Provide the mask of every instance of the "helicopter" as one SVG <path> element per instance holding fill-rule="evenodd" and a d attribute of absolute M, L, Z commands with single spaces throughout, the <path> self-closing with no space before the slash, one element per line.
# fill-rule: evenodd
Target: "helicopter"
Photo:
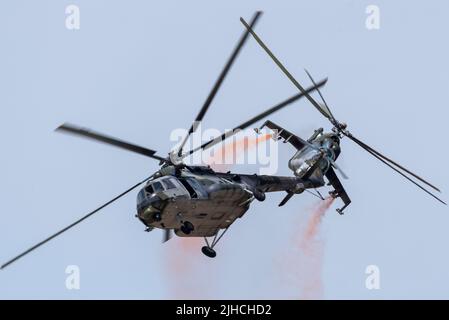
<path fill-rule="evenodd" d="M 432 184 L 388 157 L 379 152 L 356 137 L 347 129 L 347 124 L 336 119 L 319 88 L 316 89 L 322 101 L 320 105 L 301 85 L 285 67 L 255 32 L 252 27 L 241 16 L 240 21 L 260 46 L 293 84 L 325 118 L 327 118 L 333 126 L 331 132 L 325 133 L 323 128 L 316 129 L 314 133 L 308 140 L 304 140 L 274 123 L 270 121 L 266 121 L 262 127 L 266 126 L 275 131 L 275 134 L 284 139 L 284 142 L 289 142 L 298 150 L 295 154 L 289 161 L 289 167 L 294 173 L 294 175 L 301 178 L 307 175 L 309 179 L 314 177 L 314 181 L 321 180 L 321 186 L 324 186 L 324 176 L 328 179 L 328 184 L 333 186 L 335 190 L 330 192 L 330 195 L 335 198 L 340 197 L 344 203 L 344 207 L 336 209 L 338 213 L 343 214 L 343 210 L 352 202 L 334 170 L 334 168 L 339 171 L 343 178 L 347 180 L 347 176 L 335 162 L 341 151 L 340 142 L 343 137 L 350 139 L 364 150 L 414 184 L 422 190 L 446 206 L 445 202 L 416 181 L 412 179 L 412 177 L 430 187 L 436 191 L 441 193 L 441 190 Z M 290 190 L 279 205 L 282 206 L 295 194 L 295 190 Z M 306 74 L 314 85 L 316 85 L 315 80 L 307 70 L 305 70 Z"/>
<path fill-rule="evenodd" d="M 186 135 L 177 148 L 172 150 L 167 156 L 161 156 L 154 150 L 85 128 L 66 123 L 58 127 L 54 131 L 78 136 L 106 144 L 159 161 L 160 169 L 94 210 L 13 258 L 0 266 L 3 269 L 41 246 L 77 225 L 132 191 L 143 185 L 137 196 L 136 216 L 145 226 L 145 231 L 164 230 L 163 242 L 169 240 L 173 233 L 182 237 L 204 237 L 206 244 L 202 249 L 203 253 L 210 257 L 216 257 L 215 246 L 235 220 L 243 216 L 254 199 L 261 201 L 265 200 L 265 193 L 270 192 L 294 190 L 298 192 L 319 184 L 308 177 L 290 177 L 225 173 L 219 173 L 204 165 L 186 165 L 183 160 L 194 153 L 208 149 L 220 143 L 257 122 L 295 102 L 304 97 L 303 92 L 294 95 L 198 147 L 184 152 L 184 147 L 190 136 L 196 131 L 250 34 L 247 30 L 241 36 Z M 326 84 L 327 78 L 306 89 L 308 93 Z M 257 11 L 252 18 L 250 24 L 253 28 L 263 12 Z M 214 237 L 210 242 L 206 237 Z"/>
<path fill-rule="evenodd" d="M 326 84 L 327 78 L 316 82 L 307 71 L 313 85 L 305 89 L 300 85 L 271 52 L 253 30 L 261 14 L 259 10 L 253 16 L 249 24 L 240 18 L 246 29 L 228 60 L 190 128 L 178 147 L 174 149 L 165 157 L 158 155 L 156 151 L 88 129 L 67 123 L 58 127 L 56 131 L 94 140 L 159 161 L 160 169 L 148 177 L 132 186 L 109 201 L 3 264 L 0 269 L 4 268 L 85 220 L 132 191 L 143 185 L 137 195 L 137 210 L 136 218 L 145 225 L 145 231 L 164 230 L 163 242 L 168 241 L 173 233 L 180 237 L 204 237 L 205 243 L 201 250 L 205 256 L 212 258 L 216 257 L 215 247 L 232 224 L 246 213 L 254 200 L 264 201 L 268 192 L 286 192 L 286 197 L 278 204 L 283 207 L 294 195 L 313 190 L 317 190 L 319 198 L 324 199 L 317 189 L 326 185 L 325 178 L 334 189 L 329 196 L 342 198 L 344 206 L 336 210 L 341 214 L 351 201 L 337 175 L 335 170 L 344 178 L 348 177 L 335 162 L 341 153 L 340 140 L 344 137 L 349 138 L 371 154 L 443 203 L 444 202 L 407 176 L 406 173 L 437 190 L 433 185 L 373 149 L 354 136 L 346 129 L 347 125 L 337 121 L 331 112 L 319 89 Z M 217 137 L 195 148 L 184 151 L 185 145 L 189 138 L 197 129 L 236 58 L 251 34 L 295 85 L 299 89 L 298 93 Z M 235 134 L 304 97 L 308 99 L 334 126 L 331 132 L 325 133 L 322 128 L 316 130 L 309 139 L 305 140 L 269 120 L 260 127 L 255 129 L 259 134 L 265 126 L 273 131 L 272 138 L 293 145 L 297 151 L 289 161 L 288 166 L 293 172 L 293 176 L 281 176 L 216 172 L 208 166 L 185 164 L 184 159 L 196 152 L 203 151 L 216 145 Z M 309 94 L 316 90 L 325 104 L 318 104 Z"/>

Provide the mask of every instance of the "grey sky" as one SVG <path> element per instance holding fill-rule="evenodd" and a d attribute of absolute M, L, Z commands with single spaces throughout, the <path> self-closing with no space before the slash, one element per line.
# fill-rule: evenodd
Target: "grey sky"
<path fill-rule="evenodd" d="M 162 155 L 170 149 L 169 133 L 175 128 L 188 127 L 202 104 L 243 29 L 238 17 L 249 18 L 257 8 L 265 11 L 256 30 L 301 83 L 309 84 L 302 68 L 307 67 L 316 78 L 328 76 L 330 80 L 323 91 L 337 118 L 349 123 L 349 129 L 370 144 L 441 187 L 445 200 L 449 191 L 445 138 L 449 85 L 448 2 L 367 1 L 216 1 L 98 1 L 75 0 L 71 1 L 3 1 L 0 5 L 0 133 L 2 149 L 1 161 L 0 260 L 4 261 L 111 198 L 157 169 L 157 164 L 143 157 L 79 139 L 56 134 L 52 130 L 66 120 L 159 150 Z M 326 240 L 323 269 L 324 298 L 449 298 L 449 259 L 447 255 L 449 210 L 348 142 L 343 141 L 343 153 L 338 162 L 351 179 L 344 183 L 353 201 L 345 216 L 340 216 L 332 209 L 324 219 L 322 234 Z M 91 219 L 0 273 L 0 298 L 168 298 L 173 296 L 173 289 L 168 288 L 167 250 L 180 250 L 174 244 L 160 245 L 160 233 L 144 233 L 143 226 L 135 217 L 135 193 L 122 199 Z M 204 259 L 199 250 L 192 255 L 211 287 L 202 289 L 203 281 L 193 288 L 215 298 L 289 298 L 285 286 L 275 281 L 277 270 L 273 263 L 281 249 L 289 245 L 285 235 L 295 233 L 293 220 L 316 201 L 309 195 L 297 196 L 283 208 L 276 207 L 284 194 L 271 194 L 264 203 L 255 203 L 243 219 L 239 220 L 224 238 L 215 261 Z M 203 126 L 224 130 L 298 92 L 251 38 L 205 117 Z M 301 101 L 269 118 L 302 136 L 307 137 L 318 126 L 330 127 L 309 103 Z M 65 6 L 77 4 L 81 11 L 81 30 L 71 32 L 65 28 Z M 81 291 L 65 289 L 65 267 L 74 264 L 81 268 Z M 370 4 L 378 5 L 381 11 L 380 30 L 370 31 L 365 28 L 365 7 Z M 365 267 L 371 264 L 379 265 L 381 273 L 381 290 L 365 289 Z M 294 151 L 288 145 L 281 145 L 279 174 L 288 175 L 287 161 Z M 200 277 L 200 273 L 187 271 L 185 277 Z M 234 171 L 247 172 L 249 167 L 239 165 Z"/>

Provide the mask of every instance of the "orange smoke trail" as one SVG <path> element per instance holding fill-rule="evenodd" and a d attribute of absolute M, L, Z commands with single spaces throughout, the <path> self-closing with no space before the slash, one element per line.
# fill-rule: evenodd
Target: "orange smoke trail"
<path fill-rule="evenodd" d="M 216 152 L 209 158 L 207 162 L 215 171 L 222 172 L 226 172 L 235 164 L 237 159 L 242 153 L 247 152 L 258 145 L 259 143 L 267 141 L 271 136 L 271 134 L 265 134 L 254 137 L 244 137 L 233 142 L 228 143 Z"/>
<path fill-rule="evenodd" d="M 300 216 L 298 221 L 293 225 L 304 225 L 304 228 L 300 230 L 295 230 L 295 235 L 293 238 L 293 243 L 285 259 L 282 259 L 281 266 L 285 272 L 283 275 L 288 286 L 293 286 L 293 299 L 323 299 L 322 271 L 324 248 L 324 241 L 319 234 L 322 219 L 334 200 L 331 196 L 322 201 L 311 209 L 307 221 L 304 221 L 304 216 Z"/>
<path fill-rule="evenodd" d="M 300 299 L 323 299 L 322 269 L 324 253 L 324 240 L 319 238 L 318 237 L 322 219 L 326 212 L 332 204 L 335 198 L 328 197 L 315 208 L 313 210 L 310 217 L 305 231 L 299 244 L 303 252 L 303 259 L 302 263 L 308 270 L 308 275 L 302 279 L 300 290 Z"/>
<path fill-rule="evenodd" d="M 167 276 L 170 284 L 170 298 L 175 299 L 206 299 L 211 298 L 213 294 L 211 284 L 205 276 L 207 271 L 199 258 L 203 258 L 200 249 L 204 244 L 202 238 L 179 238 L 175 237 L 166 244 L 167 248 L 165 248 L 168 256 L 166 260 L 169 263 L 167 268 L 168 272 Z M 247 152 L 258 145 L 259 143 L 267 141 L 271 135 L 267 134 L 256 137 L 244 137 L 233 142 L 228 143 L 217 151 L 209 158 L 207 162 L 214 171 L 224 172 L 229 170 L 243 152 Z"/>
<path fill-rule="evenodd" d="M 320 224 L 322 219 L 326 212 L 332 204 L 335 198 L 332 197 L 328 197 L 323 201 L 315 208 L 314 208 L 312 212 L 304 234 L 301 243 L 301 247 L 305 250 L 307 250 L 309 245 L 313 242 L 319 231 Z"/>
<path fill-rule="evenodd" d="M 201 277 L 203 269 L 199 259 L 201 254 L 199 250 L 203 245 L 201 238 L 178 238 L 176 236 L 167 243 L 165 248 L 167 256 L 165 260 L 168 263 L 166 268 L 169 287 L 169 299 L 205 299 L 211 295 L 211 286 L 207 286 L 206 279 Z"/>

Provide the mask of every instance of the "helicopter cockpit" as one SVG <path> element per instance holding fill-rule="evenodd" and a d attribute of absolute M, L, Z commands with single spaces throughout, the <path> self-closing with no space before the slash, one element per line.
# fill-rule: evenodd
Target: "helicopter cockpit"
<path fill-rule="evenodd" d="M 289 168 L 293 171 L 295 175 L 301 178 L 314 166 L 316 162 L 322 160 L 322 153 L 317 149 L 307 146 L 301 150 L 292 158 L 290 159 L 288 164 Z"/>
<path fill-rule="evenodd" d="M 295 175 L 302 178 L 306 175 L 310 176 L 314 173 L 310 172 L 313 167 L 315 172 L 318 168 L 320 174 L 317 175 L 321 178 L 328 169 L 332 161 L 336 160 L 340 153 L 340 140 L 337 134 L 331 133 L 322 134 L 324 133 L 318 131 L 318 134 L 314 135 L 312 139 L 308 139 L 311 145 L 305 146 L 294 155 L 290 160 L 288 165 Z"/>
<path fill-rule="evenodd" d="M 338 157 L 341 151 L 340 146 L 340 139 L 337 133 L 327 133 L 319 136 L 315 141 L 315 142 L 319 144 L 321 148 L 324 148 L 328 154 L 328 157 L 331 157 L 335 161 Z"/>
<path fill-rule="evenodd" d="M 165 200 L 174 195 L 170 190 L 176 189 L 175 183 L 168 177 L 164 177 L 148 182 L 145 187 L 140 190 L 137 196 L 137 208 L 138 216 L 144 223 L 152 220 L 156 221 L 160 220 L 160 214 L 163 209 Z"/>

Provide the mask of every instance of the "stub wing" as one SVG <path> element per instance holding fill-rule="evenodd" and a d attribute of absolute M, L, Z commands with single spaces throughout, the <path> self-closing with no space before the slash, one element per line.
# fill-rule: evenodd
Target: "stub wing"
<path fill-rule="evenodd" d="M 269 128 L 275 132 L 274 137 L 274 138 L 279 139 L 283 138 L 285 143 L 289 142 L 291 144 L 298 150 L 301 150 L 304 146 L 308 145 L 306 141 L 285 129 L 280 126 L 269 120 L 263 124 L 261 128 L 265 127 L 265 126 Z"/>
<path fill-rule="evenodd" d="M 335 190 L 330 194 L 334 197 L 340 197 L 344 203 L 343 207 L 336 210 L 341 214 L 343 214 L 343 210 L 351 203 L 351 200 L 345 190 L 343 186 L 335 172 L 332 167 L 330 167 L 325 174 L 330 183 L 334 188 Z"/>

